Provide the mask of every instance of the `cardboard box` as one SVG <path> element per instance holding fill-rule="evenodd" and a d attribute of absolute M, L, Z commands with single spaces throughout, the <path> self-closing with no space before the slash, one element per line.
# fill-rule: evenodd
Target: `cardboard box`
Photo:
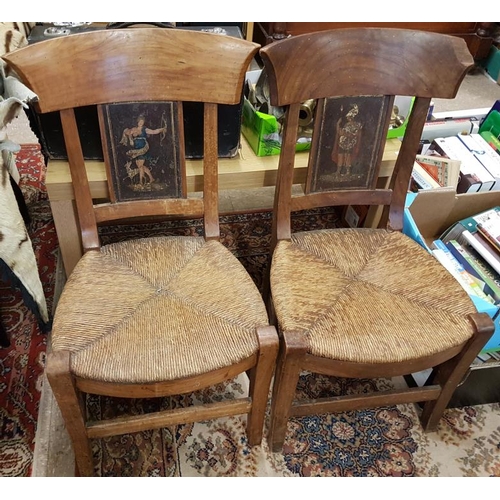
<path fill-rule="evenodd" d="M 438 190 L 422 191 L 418 193 L 408 193 L 405 205 L 404 216 L 403 232 L 413 239 L 430 252 L 432 241 L 439 238 L 444 231 L 457 221 L 494 207 L 500 205 L 500 194 L 496 191 L 461 194 L 457 195 L 453 190 Z M 492 337 L 485 347 L 482 352 L 500 351 L 500 315 L 499 308 L 479 298 L 470 296 L 479 312 L 486 312 L 495 322 L 495 331 Z"/>

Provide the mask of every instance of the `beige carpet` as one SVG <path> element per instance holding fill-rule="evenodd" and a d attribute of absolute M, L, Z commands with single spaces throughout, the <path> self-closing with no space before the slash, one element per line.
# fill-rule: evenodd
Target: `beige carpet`
<path fill-rule="evenodd" d="M 261 446 L 250 448 L 246 441 L 244 417 L 234 417 L 118 437 L 94 442 L 93 449 L 97 476 L 170 477 L 222 477 L 373 476 L 468 477 L 500 477 L 500 404 L 494 404 L 448 410 L 436 433 L 424 434 L 419 425 L 415 406 L 409 405 L 290 420 L 284 453 L 271 453 L 265 439 Z M 33 471 L 33 476 L 73 476 L 74 456 L 57 407 L 48 386 L 44 385 Z M 224 388 L 225 394 L 241 395 L 248 389 L 244 377 L 234 381 Z M 107 402 L 97 404 L 94 400 L 89 406 L 95 405 L 103 415 L 114 411 Z M 211 395 L 220 395 L 220 388 Z"/>

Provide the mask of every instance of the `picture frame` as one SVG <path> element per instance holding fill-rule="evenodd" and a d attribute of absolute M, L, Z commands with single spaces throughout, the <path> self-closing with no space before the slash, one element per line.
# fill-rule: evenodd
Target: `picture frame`
<path fill-rule="evenodd" d="M 379 140 L 387 134 L 389 124 L 391 107 L 390 98 L 383 96 L 368 96 L 364 97 L 347 97 L 319 99 L 316 106 L 315 125 L 309 158 L 306 193 L 365 188 L 372 188 L 376 182 L 383 152 L 383 142 Z M 368 148 L 363 145 L 380 144 L 375 148 Z"/>
<path fill-rule="evenodd" d="M 98 106 L 98 113 L 111 202 L 167 198 L 186 198 L 186 181 L 183 132 L 179 124 L 182 124 L 182 107 L 176 102 L 135 102 L 115 103 Z"/>

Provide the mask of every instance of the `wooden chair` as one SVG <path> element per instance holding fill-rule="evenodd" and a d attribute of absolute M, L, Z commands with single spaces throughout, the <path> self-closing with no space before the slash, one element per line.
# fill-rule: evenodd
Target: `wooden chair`
<path fill-rule="evenodd" d="M 217 105 L 240 103 L 245 72 L 259 45 L 227 36 L 183 30 L 143 29 L 97 31 L 38 43 L 10 54 L 5 58 L 22 80 L 38 95 L 40 112 L 60 111 L 74 188 L 84 254 L 65 285 L 55 313 L 52 334 L 52 349 L 47 358 L 46 372 L 72 440 L 80 475 L 94 474 L 90 439 L 246 413 L 249 445 L 261 443 L 265 412 L 278 346 L 276 330 L 270 324 L 261 294 L 238 260 L 219 241 L 217 158 Z M 247 371 L 250 381 L 249 397 L 133 417 L 121 417 L 111 421 L 87 422 L 82 397 L 84 393 L 130 398 L 159 397 L 188 393 L 225 381 Z M 171 216 L 204 218 L 204 237 L 154 237 L 100 246 L 98 226 L 125 218 Z M 89 189 L 74 108 L 97 104 L 108 174 L 110 202 L 94 203 Z M 182 108 L 182 101 L 204 102 L 204 175 L 203 198 L 186 197 Z M 137 181 L 142 162 L 129 164 L 126 158 L 146 160 L 142 182 Z M 148 154 L 160 158 L 148 177 L 145 167 L 151 166 Z M 139 144 L 133 142 L 145 132 L 148 137 Z M 134 129 L 138 113 L 145 115 Z"/>
<path fill-rule="evenodd" d="M 273 388 L 269 442 L 274 451 L 282 450 L 289 417 L 366 408 L 400 403 L 424 402 L 421 420 L 426 430 L 435 429 L 453 391 L 493 331 L 492 321 L 484 314 L 478 314 L 468 296 L 454 279 L 428 252 L 402 233 L 404 204 L 412 169 L 431 98 L 453 98 L 473 61 L 463 40 L 444 35 L 406 30 L 368 29 L 341 29 L 298 36 L 274 43 L 260 50 L 269 79 L 271 105 L 285 107 L 286 115 L 274 207 L 272 266 L 270 272 L 271 304 L 277 323 L 281 342 Z M 335 396 L 311 401 L 294 399 L 299 375 L 303 371 L 340 377 L 367 378 L 406 376 L 430 368 L 434 369 L 425 386 L 350 396 Z M 376 205 L 384 207 L 378 228 L 347 228 L 291 233 L 290 212 L 319 206 Z M 378 172 L 395 95 L 415 97 L 408 125 L 388 188 L 377 189 Z M 307 99 L 317 99 L 314 128 L 304 195 L 292 195 L 294 158 L 300 106 Z"/>

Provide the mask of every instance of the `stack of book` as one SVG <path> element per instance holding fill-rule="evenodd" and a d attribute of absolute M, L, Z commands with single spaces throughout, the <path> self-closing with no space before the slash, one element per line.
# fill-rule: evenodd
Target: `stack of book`
<path fill-rule="evenodd" d="M 454 224 L 443 233 L 439 239 L 433 242 L 433 253 L 456 278 L 471 297 L 479 297 L 500 309 L 500 207 L 495 207 L 471 217 L 466 218 Z"/>
<path fill-rule="evenodd" d="M 459 193 L 480 192 L 494 190 L 500 190 L 500 156 L 488 141 L 480 134 L 474 133 L 434 139 L 424 155 L 417 155 L 412 176 L 411 192 L 423 189 L 454 188 Z"/>
<path fill-rule="evenodd" d="M 417 155 L 414 164 L 410 186 L 410 190 L 414 192 L 421 190 L 447 188 L 451 188 L 455 189 L 458 183 L 460 171 L 461 161 L 440 156 L 428 154 L 429 155 Z"/>

